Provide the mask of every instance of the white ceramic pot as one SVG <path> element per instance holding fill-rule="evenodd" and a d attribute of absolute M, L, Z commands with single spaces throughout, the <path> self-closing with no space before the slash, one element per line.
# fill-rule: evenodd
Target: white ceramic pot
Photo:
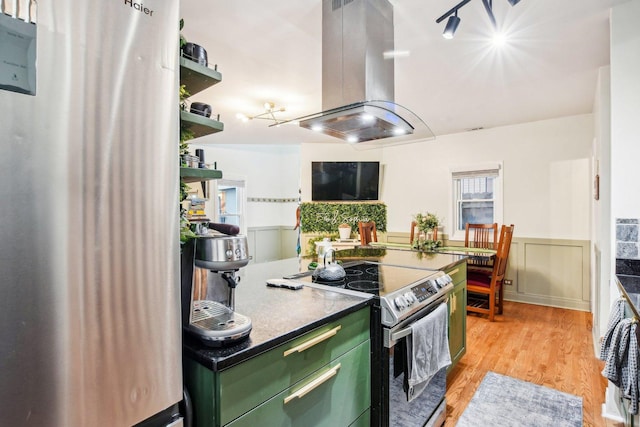
<path fill-rule="evenodd" d="M 351 232 L 351 228 L 349 227 L 347 228 L 339 228 L 339 235 L 341 240 L 346 240 L 350 238 Z"/>

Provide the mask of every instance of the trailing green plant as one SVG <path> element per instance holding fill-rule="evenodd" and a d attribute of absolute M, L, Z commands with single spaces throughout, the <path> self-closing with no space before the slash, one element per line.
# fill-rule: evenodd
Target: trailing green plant
<path fill-rule="evenodd" d="M 383 203 L 321 203 L 305 202 L 300 205 L 301 217 L 301 231 L 304 233 L 336 233 L 340 224 L 345 223 L 349 225 L 353 230 L 357 230 L 359 222 L 375 221 L 377 231 L 386 232 L 387 222 L 387 206 Z"/>
<path fill-rule="evenodd" d="M 179 206 L 180 236 L 180 241 L 182 245 L 188 240 L 195 237 L 191 224 L 187 217 L 187 212 L 181 203 L 188 197 L 188 185 L 181 180 L 180 183 Z M 181 166 L 183 157 L 189 153 L 187 141 L 193 139 L 195 135 L 191 130 L 181 123 L 180 127 L 179 160 Z M 187 98 L 191 95 L 184 85 L 180 85 L 179 90 L 179 107 L 182 111 L 187 109 Z M 180 34 L 180 47 L 186 44 L 186 40 L 182 34 Z M 181 31 L 184 25 L 184 20 L 180 19 L 179 27 Z"/>
<path fill-rule="evenodd" d="M 180 48 L 182 48 L 187 42 L 185 37 L 180 32 Z M 180 19 L 179 24 L 179 29 L 181 32 L 184 26 L 184 20 L 182 19 Z"/>

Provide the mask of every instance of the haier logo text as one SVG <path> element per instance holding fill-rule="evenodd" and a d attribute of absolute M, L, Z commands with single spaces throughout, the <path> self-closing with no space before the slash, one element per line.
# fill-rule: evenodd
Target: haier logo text
<path fill-rule="evenodd" d="M 149 16 L 153 16 L 153 10 L 150 9 L 146 7 L 141 3 L 134 2 L 133 0 L 124 0 L 124 4 L 129 6 L 136 10 Z"/>

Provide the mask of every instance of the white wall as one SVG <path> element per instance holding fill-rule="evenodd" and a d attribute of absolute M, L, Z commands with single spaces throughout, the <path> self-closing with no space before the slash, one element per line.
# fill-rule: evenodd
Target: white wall
<path fill-rule="evenodd" d="M 591 293 L 594 297 L 592 303 L 592 310 L 594 317 L 594 346 L 598 347 L 599 339 L 606 330 L 611 297 L 609 286 L 612 268 L 611 199 L 611 142 L 610 67 L 603 67 L 599 70 L 594 107 L 594 117 L 595 135 L 593 145 L 593 152 L 594 162 L 592 176 L 599 174 L 600 180 L 599 200 L 592 200 L 593 211 L 592 228 L 592 267 L 591 276 L 592 280 Z M 602 313 L 608 314 L 603 317 Z"/>
<path fill-rule="evenodd" d="M 450 167 L 500 161 L 504 168 L 504 205 L 503 222 L 516 224 L 516 234 L 522 237 L 590 240 L 590 200 L 592 193 L 592 180 L 590 168 L 593 133 L 593 116 L 589 114 L 443 136 L 433 141 L 395 146 L 374 150 L 358 151 L 345 144 L 303 144 L 301 149 L 302 191 L 303 200 L 310 200 L 310 165 L 313 160 L 380 160 L 383 164 L 381 200 L 388 205 L 388 232 L 408 232 L 412 214 L 426 210 L 437 213 L 444 221 L 446 233 L 451 229 L 451 196 Z"/>
<path fill-rule="evenodd" d="M 637 190 L 640 180 L 640 168 L 638 164 L 640 157 L 639 125 L 640 109 L 640 40 L 638 25 L 640 18 L 640 0 L 633 0 L 612 8 L 611 23 L 611 131 L 612 148 L 611 154 L 612 186 L 612 218 L 640 218 L 640 197 Z"/>
<path fill-rule="evenodd" d="M 246 183 L 246 198 L 270 198 L 281 199 L 298 197 L 300 165 L 300 147 L 296 146 L 272 145 L 268 146 L 252 145 L 200 145 L 192 144 L 190 149 L 193 153 L 196 148 L 203 148 L 205 152 L 205 158 L 207 163 L 217 162 L 217 168 L 222 171 L 224 179 L 243 179 Z M 246 227 L 281 226 L 294 226 L 297 202 L 247 202 Z"/>

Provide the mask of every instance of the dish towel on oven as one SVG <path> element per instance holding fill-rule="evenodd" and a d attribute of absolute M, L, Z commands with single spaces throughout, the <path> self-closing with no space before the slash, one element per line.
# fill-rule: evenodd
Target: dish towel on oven
<path fill-rule="evenodd" d="M 441 303 L 434 311 L 416 322 L 411 326 L 412 334 L 405 339 L 407 366 L 405 373 L 407 401 L 411 401 L 421 394 L 435 374 L 441 369 L 451 365 L 451 360 L 448 339 L 448 315 L 447 304 Z"/>
<path fill-rule="evenodd" d="M 602 374 L 620 389 L 622 395 L 626 398 L 630 400 L 630 407 L 629 412 L 637 415 L 639 407 L 638 400 L 640 396 L 640 392 L 638 388 L 638 354 L 637 329 L 637 321 L 628 318 L 624 318 L 618 322 L 611 335 L 611 341 L 604 368 Z"/>
<path fill-rule="evenodd" d="M 619 323 L 624 317 L 624 312 L 625 298 L 618 298 L 612 305 L 608 323 L 606 331 L 602 341 L 601 346 L 599 357 L 600 360 L 606 361 L 609 354 L 610 349 L 614 331 L 616 327 Z"/>

